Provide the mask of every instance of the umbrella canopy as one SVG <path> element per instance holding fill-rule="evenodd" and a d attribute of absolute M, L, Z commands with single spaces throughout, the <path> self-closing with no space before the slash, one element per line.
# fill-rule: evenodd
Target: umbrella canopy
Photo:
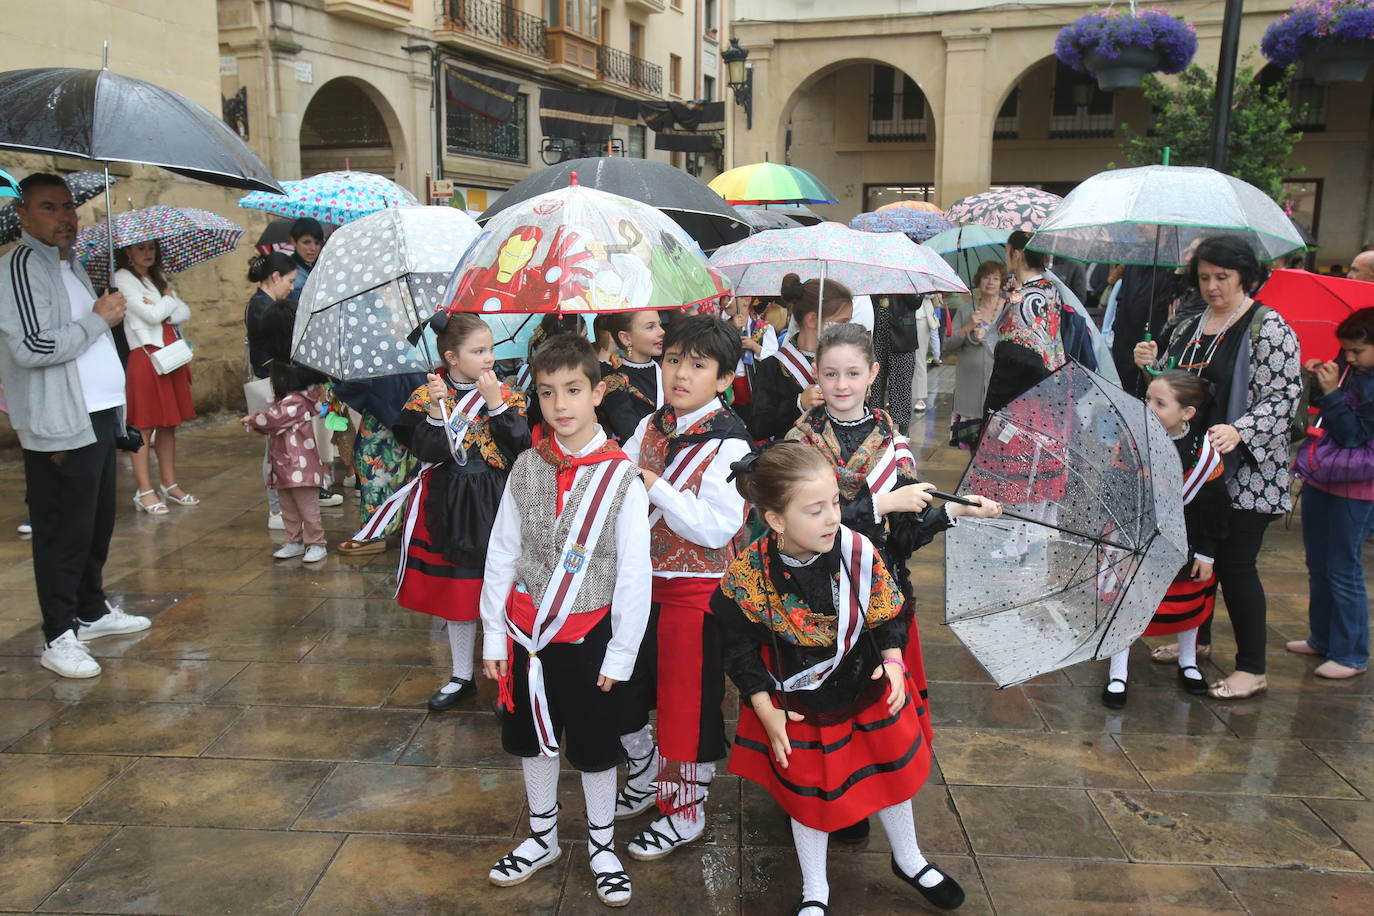
<path fill-rule="evenodd" d="M 278 192 L 280 188 L 265 165 L 219 115 L 173 91 L 110 71 L 67 68 L 11 70 L 0 74 L 0 147 L 108 162 L 124 162 L 156 165 L 194 179 L 222 186 Z"/>
<path fill-rule="evenodd" d="M 741 205 L 735 208 L 740 213 L 746 215 L 759 213 L 783 216 L 793 221 L 800 226 L 817 225 L 825 220 L 808 207 L 803 205 L 763 204 L 765 205 Z M 775 228 L 794 228 L 792 227 L 771 227 Z"/>
<path fill-rule="evenodd" d="M 941 215 L 945 215 L 945 211 L 933 203 L 928 201 L 906 200 L 900 200 L 878 208 L 878 212 L 885 211 L 905 209 L 936 213 Z"/>
<path fill-rule="evenodd" d="M 0 198 L 19 198 L 20 196 L 17 180 L 6 171 L 0 169 Z"/>
<path fill-rule="evenodd" d="M 176 273 L 234 250 L 244 230 L 220 215 L 201 209 L 164 206 L 155 206 L 117 214 L 112 239 L 107 220 L 85 228 L 79 235 L 73 249 L 87 271 L 94 286 L 99 289 L 108 284 L 109 250 L 149 241 L 156 241 L 159 247 L 161 267 L 165 273 Z"/>
<path fill-rule="evenodd" d="M 1301 233 L 1280 206 L 1257 188 L 1227 174 L 1203 167 L 1154 166 L 1105 171 L 1089 178 L 1072 191 L 1050 217 L 1041 224 L 1028 245 L 1031 249 L 1078 260 L 1142 265 L 1181 266 L 1189 261 L 1188 247 L 1197 239 L 1226 233 L 1245 237 L 1261 261 L 1270 261 L 1304 248 Z"/>
<path fill-rule="evenodd" d="M 302 290 L 293 331 L 292 358 L 341 381 L 429 370 L 433 361 L 416 358 L 406 337 L 440 306 L 449 276 L 480 229 L 470 217 L 455 208 L 415 206 L 387 209 L 350 222 L 333 233 Z"/>
<path fill-rule="evenodd" d="M 756 230 L 790 229 L 803 227 L 803 223 L 779 211 L 755 207 L 742 207 L 738 210 L 746 222 Z"/>
<path fill-rule="evenodd" d="M 389 179 L 372 173 L 355 171 L 338 171 L 321 173 L 304 179 L 283 182 L 285 193 L 254 192 L 240 199 L 238 206 L 263 211 L 290 218 L 309 218 L 340 226 L 384 209 L 419 205 L 414 195 Z"/>
<path fill-rule="evenodd" d="M 261 254 L 266 255 L 274 251 L 290 252 L 295 249 L 291 239 L 290 231 L 295 220 L 282 218 L 271 221 L 264 229 L 255 243 L 255 249 Z"/>
<path fill-rule="evenodd" d="M 1035 231 L 1063 199 L 1056 195 L 1030 187 L 1015 186 L 993 189 L 961 199 L 949 207 L 945 215 L 952 222 L 973 224 L 1010 231 Z"/>
<path fill-rule="evenodd" d="M 570 187 L 535 197 L 508 208 L 488 222 L 481 237 L 469 249 L 457 269 L 446 306 L 451 311 L 494 313 L 543 312 L 569 313 L 684 308 L 713 301 L 729 289 L 723 278 L 709 267 L 695 242 L 672 220 L 650 205 L 579 185 L 574 175 Z"/>
<path fill-rule="evenodd" d="M 512 206 L 541 194 L 566 188 L 575 173 L 580 184 L 647 204 L 661 211 L 672 219 L 706 251 L 747 237 L 752 231 L 750 224 L 735 210 L 703 183 L 682 170 L 665 163 L 635 158 L 608 156 L 571 160 L 547 167 L 522 180 L 501 195 L 498 200 L 477 218 L 483 226 L 493 217 Z"/>
<path fill-rule="evenodd" d="M 1374 305 L 1374 283 L 1321 275 L 1302 270 L 1281 269 L 1274 271 L 1256 295 L 1257 299 L 1279 312 L 1293 328 L 1298 338 L 1303 363 L 1311 359 L 1332 360 L 1340 348 L 1334 333 L 1337 326 L 1354 311 Z"/>
<path fill-rule="evenodd" d="M 861 233 L 835 223 L 825 223 L 818 226 L 762 233 L 716 251 L 710 263 L 731 279 L 737 296 L 778 296 L 784 276 L 795 272 L 804 279 L 817 276 L 845 284 L 853 294 L 921 295 L 939 292 L 969 292 L 966 286 L 937 254 L 916 244 L 900 233 Z"/>
<path fill-rule="evenodd" d="M 973 278 L 981 264 L 987 260 L 1005 264 L 1005 246 L 1011 231 L 972 225 L 965 225 L 946 230 L 922 243 L 926 247 L 934 251 L 952 266 L 961 279 L 971 287 L 973 283 Z"/>
<path fill-rule="evenodd" d="M 64 178 L 72 194 L 74 202 L 79 206 L 104 193 L 106 187 L 103 174 L 95 171 L 83 170 L 68 174 Z M 22 230 L 18 212 L 15 208 L 15 203 L 0 209 L 0 244 L 5 244 L 16 240 L 20 237 Z M 111 185 L 118 179 L 110 178 Z"/>
<path fill-rule="evenodd" d="M 802 168 L 768 162 L 763 162 L 733 168 L 719 175 L 710 182 L 710 189 L 732 204 L 837 204 L 836 196 L 817 178 Z"/>
<path fill-rule="evenodd" d="M 913 241 L 919 243 L 944 231 L 955 228 L 954 224 L 938 213 L 910 208 L 900 208 L 891 210 L 860 213 L 850 221 L 849 227 L 854 230 L 873 233 L 900 232 Z"/>
<path fill-rule="evenodd" d="M 960 487 L 998 499 L 1042 524 L 964 518 L 946 534 L 946 622 L 1001 688 L 1086 660 L 1105 658 L 1130 645 L 1145 630 L 1167 588 L 1189 555 L 1181 495 L 1182 469 L 1174 444 L 1146 404 L 1072 361 L 990 417 L 979 448 Z M 1020 535 L 1028 549 L 1014 551 L 1007 546 Z"/>

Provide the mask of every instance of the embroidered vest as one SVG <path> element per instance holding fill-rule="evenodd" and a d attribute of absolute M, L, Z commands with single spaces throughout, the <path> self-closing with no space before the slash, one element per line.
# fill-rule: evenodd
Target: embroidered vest
<path fill-rule="evenodd" d="M 517 459 L 511 471 L 510 491 L 520 511 L 523 551 L 516 564 L 515 582 L 527 588 L 537 608 L 554 570 L 563 560 L 563 551 L 577 507 L 585 496 L 587 474 L 583 475 L 568 494 L 561 514 L 554 520 L 553 513 L 557 498 L 557 470 L 534 451 L 527 451 Z M 614 523 L 603 527 L 598 543 L 588 553 L 585 578 L 571 613 L 588 613 L 611 604 L 616 579 L 617 559 Z M 612 519 L 618 518 L 628 487 L 637 477 L 632 473 L 626 475 L 606 508 Z"/>
<path fill-rule="evenodd" d="M 723 548 L 708 548 L 685 538 L 672 529 L 664 518 L 660 518 L 651 528 L 651 557 L 653 570 L 659 572 L 724 573 L 737 551 L 738 534 L 732 543 Z M 647 426 L 641 445 L 639 466 L 662 476 L 666 467 L 669 438 L 651 421 Z M 675 489 L 696 495 L 710 461 L 700 463 L 686 479 L 675 483 Z"/>

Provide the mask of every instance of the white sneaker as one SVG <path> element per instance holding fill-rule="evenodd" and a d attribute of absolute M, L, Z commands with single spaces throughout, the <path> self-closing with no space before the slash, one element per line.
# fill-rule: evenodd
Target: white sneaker
<path fill-rule="evenodd" d="M 149 629 L 152 621 L 146 617 L 129 614 L 106 601 L 107 613 L 97 620 L 90 623 L 80 622 L 77 631 L 77 638 L 83 642 L 107 636 L 131 634 Z"/>
<path fill-rule="evenodd" d="M 304 550 L 303 562 L 310 563 L 318 562 L 324 560 L 327 555 L 327 550 L 325 546 L 319 545 L 311 545 Z"/>
<path fill-rule="evenodd" d="M 268 530 L 285 530 L 285 526 L 282 514 L 278 512 L 269 512 L 267 524 Z"/>
<path fill-rule="evenodd" d="M 46 645 L 40 657 L 40 665 L 63 677 L 72 678 L 88 678 L 100 675 L 102 669 L 72 630 L 68 630 Z"/>
<path fill-rule="evenodd" d="M 342 494 L 321 489 L 319 499 L 319 506 L 326 508 L 341 506 L 344 502 L 344 498 Z"/>
<path fill-rule="evenodd" d="M 32 535 L 32 526 L 30 521 L 25 521 L 17 526 L 17 533 L 22 536 Z"/>
<path fill-rule="evenodd" d="M 300 557 L 306 553 L 306 549 L 304 545 L 299 543 L 287 543 L 282 546 L 271 555 L 277 559 L 288 559 Z"/>

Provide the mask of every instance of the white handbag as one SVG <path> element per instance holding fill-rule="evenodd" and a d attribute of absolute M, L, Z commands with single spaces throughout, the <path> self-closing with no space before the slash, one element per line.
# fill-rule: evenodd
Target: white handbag
<path fill-rule="evenodd" d="M 149 355 L 150 360 L 156 372 L 160 375 L 166 375 L 187 364 L 192 360 L 193 352 L 187 341 L 183 338 L 179 338 L 172 343 L 152 351 Z"/>

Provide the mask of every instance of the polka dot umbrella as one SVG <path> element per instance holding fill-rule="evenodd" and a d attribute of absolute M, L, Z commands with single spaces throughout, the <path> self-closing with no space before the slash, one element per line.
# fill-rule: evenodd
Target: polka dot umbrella
<path fill-rule="evenodd" d="M 240 199 L 239 207 L 259 210 L 290 218 L 312 218 L 324 223 L 342 225 L 385 209 L 418 205 L 417 199 L 408 191 L 389 179 L 372 173 L 355 171 L 324 172 L 298 181 L 282 181 L 286 194 L 255 191 Z"/>
<path fill-rule="evenodd" d="M 113 238 L 113 249 L 149 241 L 158 242 L 162 270 L 166 273 L 176 273 L 234 250 L 244 230 L 224 217 L 203 209 L 165 206 L 154 206 L 116 214 Z M 83 230 L 78 236 L 73 251 L 85 268 L 95 288 L 100 289 L 110 284 L 108 275 L 111 244 L 108 221 L 102 221 Z"/>
<path fill-rule="evenodd" d="M 386 209 L 347 223 L 332 234 L 302 291 L 292 338 L 292 357 L 299 362 L 340 380 L 369 378 L 428 370 L 431 366 L 417 355 L 407 337 L 441 304 L 448 279 L 468 247 L 481 231 L 473 219 L 455 208 L 412 206 Z"/>

